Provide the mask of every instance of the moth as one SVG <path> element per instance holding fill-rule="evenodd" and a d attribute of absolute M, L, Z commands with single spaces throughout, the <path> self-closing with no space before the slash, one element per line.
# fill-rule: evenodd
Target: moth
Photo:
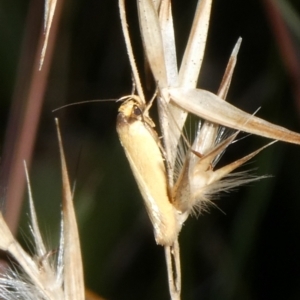
<path fill-rule="evenodd" d="M 158 146 L 160 142 L 157 134 L 154 128 L 154 123 L 149 117 L 147 107 L 142 103 L 138 97 L 130 97 L 120 106 L 117 121 L 117 131 L 134 175 L 136 179 L 139 189 L 143 197 L 148 214 L 153 225 L 155 238 L 157 244 L 171 246 L 176 238 L 180 229 L 179 223 L 179 219 L 176 214 L 175 209 L 170 200 L 170 193 L 167 181 L 165 163 L 161 151 Z"/>

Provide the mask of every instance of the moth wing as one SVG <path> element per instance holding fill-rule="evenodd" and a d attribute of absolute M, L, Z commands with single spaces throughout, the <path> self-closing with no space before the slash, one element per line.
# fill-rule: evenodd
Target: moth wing
<path fill-rule="evenodd" d="M 161 245 L 172 245 L 176 239 L 180 229 L 177 219 L 175 210 L 170 201 L 168 193 L 168 187 L 166 173 L 162 156 L 157 143 L 148 129 L 143 122 L 136 121 L 136 122 L 129 124 L 125 122 L 118 122 L 117 128 L 118 134 L 133 173 L 144 201 L 148 214 L 153 226 L 156 242 Z"/>

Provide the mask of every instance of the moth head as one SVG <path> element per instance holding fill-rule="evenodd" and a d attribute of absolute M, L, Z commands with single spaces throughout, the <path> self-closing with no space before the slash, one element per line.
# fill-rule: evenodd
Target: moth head
<path fill-rule="evenodd" d="M 144 104 L 138 96 L 134 95 L 124 97 L 120 98 L 120 100 L 124 100 L 123 104 L 119 107 L 119 118 L 126 119 L 127 122 L 130 123 L 137 121 L 140 121 L 146 123 L 151 127 L 155 126 L 150 117 L 149 119 L 148 110 L 146 104 Z"/>
<path fill-rule="evenodd" d="M 119 113 L 123 115 L 126 118 L 133 121 L 138 120 L 142 120 L 144 111 L 144 105 L 137 100 L 138 99 L 133 98 L 129 97 L 131 98 L 127 98 L 119 108 Z"/>

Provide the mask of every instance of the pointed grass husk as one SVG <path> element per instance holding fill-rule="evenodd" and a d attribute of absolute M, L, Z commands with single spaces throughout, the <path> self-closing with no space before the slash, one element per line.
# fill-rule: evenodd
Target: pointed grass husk
<path fill-rule="evenodd" d="M 34 242 L 34 256 L 29 256 L 13 236 L 4 219 L 2 213 L 0 213 L 0 249 L 5 252 L 14 259 L 15 263 L 4 271 L 3 275 L 0 276 L 0 298 L 6 300 L 18 299 L 65 300 L 84 300 L 85 297 L 82 262 L 78 231 L 75 215 L 70 187 L 62 145 L 62 143 L 57 120 L 57 127 L 62 168 L 63 196 L 63 206 L 60 244 L 57 252 L 47 250 L 41 235 L 33 202 L 28 173 L 25 165 L 29 195 L 29 203 L 31 223 L 30 227 Z"/>
<path fill-rule="evenodd" d="M 56 119 L 57 130 L 61 160 L 62 172 L 63 194 L 63 206 L 64 240 L 64 288 L 65 300 L 85 300 L 84 289 L 84 284 L 82 260 L 79 236 L 76 218 L 74 209 L 72 196 L 66 165 L 62 143 L 61 135 L 59 130 L 58 119 Z"/>

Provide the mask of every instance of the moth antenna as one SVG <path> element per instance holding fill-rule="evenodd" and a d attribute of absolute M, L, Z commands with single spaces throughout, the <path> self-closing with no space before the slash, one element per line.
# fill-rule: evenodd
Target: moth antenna
<path fill-rule="evenodd" d="M 100 102 L 114 102 L 112 101 L 116 102 L 119 100 L 117 99 L 96 99 L 94 100 L 82 101 L 68 104 L 61 106 L 51 111 L 54 112 L 55 112 L 59 110 L 63 109 L 67 107 L 78 105 L 91 103 Z"/>

